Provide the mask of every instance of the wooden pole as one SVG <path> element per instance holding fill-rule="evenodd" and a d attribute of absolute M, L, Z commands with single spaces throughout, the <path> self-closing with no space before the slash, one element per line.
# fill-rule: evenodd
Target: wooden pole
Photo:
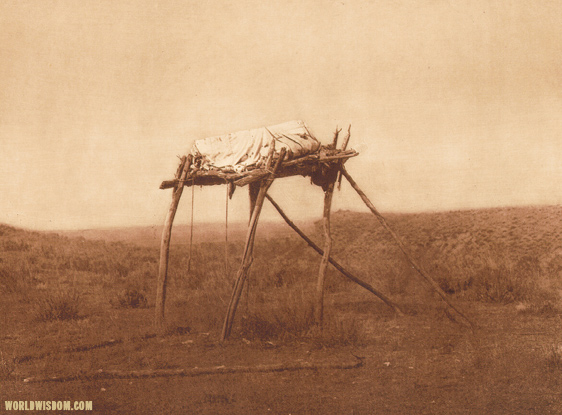
<path fill-rule="evenodd" d="M 343 143 L 341 151 L 345 151 L 349 142 L 350 138 L 351 123 L 348 128 L 348 131 Z M 337 184 L 338 190 L 338 191 L 341 189 L 342 173 L 341 171 L 338 171 L 338 176 L 337 180 L 338 186 Z M 343 162 L 341 164 L 343 167 Z"/>
<path fill-rule="evenodd" d="M 93 372 L 80 371 L 79 374 L 52 376 L 38 376 L 28 377 L 23 379 L 23 383 L 56 382 L 81 381 L 90 381 L 104 379 L 139 379 L 176 376 L 181 377 L 189 377 L 213 375 L 220 375 L 238 373 L 272 373 L 285 371 L 312 370 L 316 371 L 330 369 L 352 369 L 362 367 L 364 363 L 363 358 L 357 357 L 355 361 L 326 362 L 314 362 L 298 360 L 294 362 L 290 362 L 270 364 L 264 364 L 252 366 L 228 366 L 196 367 L 184 369 L 180 368 L 172 369 L 151 369 L 135 370 L 131 371 L 127 370 L 117 370 L 111 369 L 107 370 L 99 369 Z"/>
<path fill-rule="evenodd" d="M 382 225 L 391 235 L 405 256 L 412 266 L 430 285 L 438 295 L 442 298 L 444 302 L 466 321 L 469 325 L 471 329 L 474 329 L 474 325 L 463 312 L 458 309 L 448 298 L 446 293 L 442 290 L 432 277 L 425 272 L 417 263 L 409 253 L 406 247 L 397 235 L 388 224 L 385 218 L 381 215 L 368 198 L 349 174 L 343 165 L 341 169 L 342 174 L 348 181 L 361 198 L 366 205 L 377 218 Z"/>
<path fill-rule="evenodd" d="M 260 188 L 260 182 L 253 182 L 248 185 L 249 200 L 250 206 L 248 223 L 250 223 Z M 246 278 L 246 303 L 247 309 L 249 306 L 249 295 L 251 282 L 250 278 L 251 274 L 249 269 Z M 248 253 L 251 257 L 251 261 L 253 262 L 253 245 L 252 250 Z"/>
<path fill-rule="evenodd" d="M 250 203 L 249 222 L 250 222 L 255 207 L 258 194 L 260 189 L 260 185 L 259 182 L 254 182 L 249 184 L 249 197 Z"/>
<path fill-rule="evenodd" d="M 338 140 L 339 134 L 341 131 L 341 129 L 338 129 L 336 126 L 336 128 L 333 139 L 331 146 L 332 149 L 336 149 Z"/>
<path fill-rule="evenodd" d="M 272 172 L 267 178 L 262 181 L 255 205 L 253 209 L 244 249 L 242 260 L 237 274 L 237 278 L 233 290 L 226 317 L 224 322 L 220 340 L 222 342 L 226 340 L 230 335 L 235 315 L 242 291 L 244 283 L 246 279 L 248 271 L 252 263 L 252 254 L 257 225 L 265 197 L 269 188 L 273 182 L 276 173 L 283 161 L 286 149 L 282 148 L 279 157 Z M 269 170 L 272 159 L 270 156 L 267 167 Z"/>
<path fill-rule="evenodd" d="M 190 229 L 189 250 L 189 254 L 186 274 L 189 278 L 191 268 L 193 248 L 193 241 L 194 219 L 194 190 L 195 186 L 193 184 L 191 187 L 191 200 L 190 223 Z"/>
<path fill-rule="evenodd" d="M 324 251 L 320 265 L 318 275 L 316 295 L 315 322 L 318 327 L 322 330 L 323 318 L 324 289 L 326 273 L 332 247 L 332 241 L 330 227 L 330 214 L 332 199 L 334 188 L 334 182 L 330 182 L 324 194 L 323 224 L 324 234 Z"/>
<path fill-rule="evenodd" d="M 191 164 L 192 157 L 190 154 L 189 157 L 182 157 L 180 164 L 176 173 L 176 178 L 183 182 L 174 187 L 171 204 L 165 222 L 162 237 L 160 251 L 160 256 L 159 271 L 157 287 L 156 301 L 155 322 L 157 326 L 162 327 L 164 322 L 165 306 L 167 282 L 168 267 L 170 244 L 172 227 L 177 209 L 184 187 L 183 180 L 185 180 Z"/>
<path fill-rule="evenodd" d="M 320 265 L 318 274 L 316 294 L 315 321 L 318 328 L 322 331 L 323 325 L 324 293 L 326 274 L 332 247 L 332 242 L 330 226 L 330 214 L 335 181 L 339 173 L 331 174 L 331 172 L 324 177 L 330 178 L 330 182 L 323 186 L 324 192 L 323 224 L 324 234 L 324 251 Z M 336 128 L 332 144 L 333 149 L 337 148 L 338 137 L 341 129 Z M 341 164 L 337 163 L 329 168 L 334 172 Z M 345 147 L 349 138 L 349 130 L 348 135 L 344 144 Z"/>
<path fill-rule="evenodd" d="M 354 276 L 351 272 L 347 270 L 335 260 L 331 257 L 329 257 L 329 261 L 342 275 L 370 292 L 382 300 L 386 304 L 394 310 L 397 314 L 401 316 L 404 314 L 400 307 L 384 294 L 369 284 Z M 324 256 L 324 251 L 309 238 L 295 223 L 291 221 L 282 209 L 270 195 L 266 195 L 267 200 L 274 206 L 284 220 L 303 240 L 319 254 Z"/>
<path fill-rule="evenodd" d="M 226 189 L 225 208 L 225 245 L 224 249 L 225 259 L 225 274 L 228 278 L 228 273 L 229 269 L 228 264 L 228 206 L 228 202 L 232 184 L 228 184 Z"/>
<path fill-rule="evenodd" d="M 348 142 L 349 144 L 350 137 L 351 123 L 348 127 L 348 130 L 345 138 L 344 139 L 342 146 L 341 151 L 345 151 L 347 148 Z"/>

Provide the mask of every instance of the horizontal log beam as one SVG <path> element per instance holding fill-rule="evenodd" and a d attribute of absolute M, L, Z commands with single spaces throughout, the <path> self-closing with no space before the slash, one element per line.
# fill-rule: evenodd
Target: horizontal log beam
<path fill-rule="evenodd" d="M 137 379 L 163 377 L 191 377 L 207 375 L 219 375 L 237 373 L 260 373 L 290 371 L 305 370 L 314 370 L 353 369 L 363 366 L 363 359 L 357 357 L 355 361 L 328 363 L 316 363 L 304 361 L 298 361 L 291 363 L 270 364 L 251 366 L 217 366 L 204 368 L 170 369 L 138 370 L 106 370 L 100 369 L 93 372 L 73 375 L 51 376 L 40 376 L 30 377 L 23 379 L 24 383 L 62 382 L 78 380 L 82 381 L 87 380 L 112 379 Z"/>
<path fill-rule="evenodd" d="M 177 180 L 169 180 L 161 182 L 160 189 L 165 189 L 172 188 L 182 183 L 186 186 L 190 186 L 194 185 L 198 186 L 221 185 L 232 182 L 239 186 L 243 186 L 264 179 L 270 173 L 267 169 L 261 168 L 253 168 L 240 173 L 230 172 L 224 172 L 220 170 L 198 170 L 190 171 L 187 176 L 183 181 Z M 343 163 L 349 159 L 358 155 L 356 151 L 352 150 L 348 150 L 337 154 L 330 154 L 322 155 L 314 154 L 291 160 L 283 163 L 276 175 L 277 178 L 296 176 L 310 176 L 312 173 L 312 167 L 321 164 L 331 163 L 338 161 Z"/>

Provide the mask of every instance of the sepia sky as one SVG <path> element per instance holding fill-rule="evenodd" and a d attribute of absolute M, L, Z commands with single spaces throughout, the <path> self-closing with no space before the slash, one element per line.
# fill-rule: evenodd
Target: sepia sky
<path fill-rule="evenodd" d="M 302 118 L 321 141 L 329 142 L 336 126 L 352 125 L 351 145 L 362 154 L 348 162 L 348 170 L 380 210 L 409 212 L 513 205 L 562 204 L 562 2 L 554 1 L 311 1 L 249 1 L 1 0 L 0 5 L 0 222 L 35 229 L 64 229 L 163 224 L 172 192 L 157 189 L 161 181 L 172 178 L 180 156 L 187 153 L 194 139 Z M 299 177 L 276 181 L 270 192 L 295 220 L 322 216 L 322 192 Z M 197 221 L 224 221 L 225 187 L 194 189 Z M 334 197 L 334 209 L 364 210 L 360 200 L 346 184 Z M 229 205 L 230 220 L 247 219 L 247 190 L 238 189 Z M 190 190 L 186 190 L 177 219 L 180 223 L 188 221 Z M 263 212 L 266 219 L 276 218 L 270 207 Z"/>

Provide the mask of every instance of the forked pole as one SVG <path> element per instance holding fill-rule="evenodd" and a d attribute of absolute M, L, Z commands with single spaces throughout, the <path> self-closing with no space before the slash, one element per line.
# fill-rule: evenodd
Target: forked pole
<path fill-rule="evenodd" d="M 329 182 L 323 186 L 324 194 L 323 222 L 324 236 L 324 249 L 318 275 L 317 283 L 315 315 L 315 322 L 318 328 L 322 331 L 323 325 L 324 296 L 325 280 L 328 265 L 332 248 L 332 243 L 330 219 L 330 215 L 333 195 L 337 176 L 342 174 L 339 171 L 339 167 L 343 165 L 343 162 L 337 162 L 330 169 L 331 173 L 327 173 L 324 177 L 328 178 Z M 336 128 L 331 146 L 331 148 L 336 149 L 339 135 L 341 129 Z M 343 144 L 342 151 L 346 151 L 345 150 L 349 141 L 351 124 Z"/>
<path fill-rule="evenodd" d="M 184 182 L 187 176 L 192 160 L 192 156 L 190 155 L 187 157 L 183 156 L 175 176 L 178 181 L 173 189 L 172 200 L 169 210 L 167 214 L 162 235 L 160 254 L 159 270 L 157 288 L 156 301 L 155 322 L 157 326 L 162 327 L 164 322 L 168 267 L 170 245 L 172 226 L 180 199 L 184 188 Z"/>
<path fill-rule="evenodd" d="M 359 187 L 347 171 L 343 165 L 341 169 L 342 174 L 347 180 L 366 205 L 377 218 L 384 228 L 388 231 L 412 266 L 418 273 L 422 277 L 426 280 L 447 305 L 466 321 L 471 329 L 474 329 L 474 325 L 470 319 L 450 301 L 446 294 L 439 286 L 432 277 L 425 272 L 417 263 L 409 253 L 405 246 L 398 236 L 388 224 L 386 220 L 378 211 L 365 194 Z"/>
<path fill-rule="evenodd" d="M 342 147 L 342 151 L 345 151 L 349 142 L 350 139 L 351 123 L 348 128 L 347 134 L 345 138 L 344 139 Z M 338 171 L 337 183 L 338 190 L 342 189 L 341 188 L 342 175 L 341 171 Z M 343 167 L 343 162 L 342 165 Z"/>
<path fill-rule="evenodd" d="M 397 313 L 398 315 L 403 316 L 404 314 L 400 307 L 384 294 L 368 283 L 355 276 L 348 270 L 330 256 L 327 261 L 339 271 L 341 275 L 369 291 L 380 299 Z M 266 198 L 274 207 L 289 226 L 311 247 L 320 255 L 324 255 L 324 251 L 307 236 L 295 223 L 291 221 L 282 209 L 270 195 L 266 193 Z"/>
<path fill-rule="evenodd" d="M 233 290 L 223 327 L 220 339 L 221 342 L 225 341 L 230 335 L 235 315 L 247 274 L 253 260 L 252 255 L 254 242 L 258 221 L 266 194 L 274 179 L 276 173 L 284 159 L 286 150 L 283 148 L 280 152 L 279 157 L 271 174 L 265 179 L 263 179 L 253 209 L 245 244 L 242 260 L 237 274 L 237 278 Z M 270 168 L 273 154 L 272 153 L 266 168 Z"/>

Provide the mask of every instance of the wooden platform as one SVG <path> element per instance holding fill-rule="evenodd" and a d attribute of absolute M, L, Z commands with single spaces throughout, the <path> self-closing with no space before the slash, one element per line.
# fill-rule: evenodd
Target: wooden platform
<path fill-rule="evenodd" d="M 338 186 L 344 176 L 386 230 L 390 233 L 412 266 L 429 284 L 445 303 L 459 315 L 470 328 L 474 330 L 474 325 L 463 312 L 450 301 L 445 293 L 430 275 L 426 273 L 410 254 L 405 246 L 346 170 L 345 163 L 348 159 L 359 155 L 355 150 L 346 150 L 350 135 L 350 126 L 341 149 L 337 149 L 338 136 L 341 129 L 336 129 L 332 145 L 322 146 L 313 153 L 294 159 L 286 160 L 287 150 L 284 146 L 278 153 L 272 145 L 266 158 L 257 160 L 257 164 L 236 172 L 234 168 L 205 168 L 207 159 L 202 156 L 195 157 L 191 154 L 182 157 L 174 179 L 162 182 L 160 189 L 173 188 L 171 205 L 167 215 L 161 242 L 159 273 L 157 287 L 155 321 L 160 330 L 164 329 L 164 321 L 168 266 L 172 225 L 184 187 L 197 185 L 202 186 L 227 184 L 228 188 L 227 196 L 231 196 L 237 186 L 249 185 L 250 207 L 250 219 L 242 257 L 223 326 L 220 341 L 226 341 L 230 335 L 243 287 L 253 260 L 253 250 L 257 225 L 263 204 L 266 199 L 270 201 L 286 222 L 322 256 L 317 282 L 316 303 L 314 310 L 316 327 L 321 330 L 323 318 L 323 299 L 326 273 L 329 262 L 335 266 L 343 275 L 374 294 L 395 310 L 397 314 L 402 314 L 400 308 L 387 297 L 369 284 L 352 275 L 331 258 L 332 238 L 330 228 L 330 215 L 333 191 L 337 182 Z M 274 179 L 298 175 L 311 178 L 312 183 L 323 188 L 324 194 L 323 226 L 324 230 L 324 249 L 319 248 L 291 222 L 279 206 L 267 193 Z"/>
<path fill-rule="evenodd" d="M 271 172 L 264 167 L 252 166 L 241 172 L 225 169 L 204 170 L 199 168 L 197 159 L 191 159 L 190 164 L 186 178 L 183 181 L 178 179 L 163 181 L 159 189 L 165 189 L 172 188 L 182 183 L 185 186 L 191 186 L 196 185 L 201 186 L 218 185 L 231 183 L 237 186 L 244 186 L 248 184 L 262 180 Z M 354 150 L 339 150 L 324 146 L 322 146 L 317 152 L 298 158 L 283 162 L 276 173 L 276 178 L 301 175 L 307 177 L 321 176 L 323 168 L 329 167 L 337 162 L 341 163 L 359 154 Z"/>

